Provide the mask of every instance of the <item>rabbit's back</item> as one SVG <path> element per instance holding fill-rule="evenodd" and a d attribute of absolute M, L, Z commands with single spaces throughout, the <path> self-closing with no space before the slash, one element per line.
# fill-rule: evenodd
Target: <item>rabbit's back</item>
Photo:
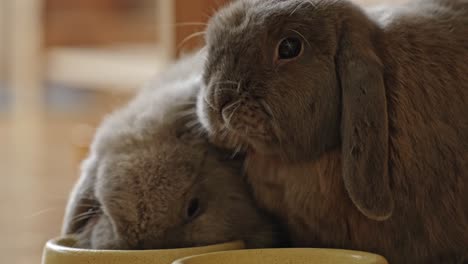
<path fill-rule="evenodd" d="M 438 0 L 414 3 L 413 11 L 404 12 L 399 18 L 385 26 L 388 52 L 385 56 L 387 71 L 386 81 L 390 135 L 390 165 L 392 169 L 394 189 L 402 191 L 401 196 L 410 199 L 412 194 L 419 198 L 413 200 L 422 213 L 429 215 L 433 212 L 441 212 L 431 220 L 449 223 L 459 219 L 460 226 L 453 228 L 464 234 L 466 244 L 468 235 L 468 223 L 466 217 L 468 213 L 468 201 L 465 189 L 468 184 L 468 1 Z M 439 196 L 434 199 L 434 193 Z"/>
<path fill-rule="evenodd" d="M 419 7 L 414 3 L 414 12 L 408 12 L 386 26 L 388 53 L 386 57 L 389 67 L 386 81 L 390 135 L 390 163 L 393 189 L 402 214 L 408 215 L 416 223 L 424 223 L 421 230 L 414 230 L 415 235 L 419 233 L 427 238 L 426 242 L 436 248 L 454 248 L 465 249 L 468 244 L 468 198 L 466 194 L 468 183 L 468 5 L 466 1 L 439 1 L 422 1 Z"/>

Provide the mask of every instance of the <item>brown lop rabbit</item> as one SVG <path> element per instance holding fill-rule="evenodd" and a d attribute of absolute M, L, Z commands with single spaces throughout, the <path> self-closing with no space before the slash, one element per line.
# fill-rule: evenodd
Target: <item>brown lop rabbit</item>
<path fill-rule="evenodd" d="M 281 218 L 287 226 L 295 246 L 337 247 L 371 251 L 384 255 L 392 263 L 464 263 L 468 253 L 468 0 L 413 1 L 409 5 L 367 12 L 348 1 L 304 0 L 239 0 L 221 10 L 209 23 L 206 36 L 208 56 L 205 68 L 204 85 L 197 102 L 197 113 L 201 122 L 214 141 L 234 149 L 247 152 L 246 170 L 256 198 L 262 206 Z"/>

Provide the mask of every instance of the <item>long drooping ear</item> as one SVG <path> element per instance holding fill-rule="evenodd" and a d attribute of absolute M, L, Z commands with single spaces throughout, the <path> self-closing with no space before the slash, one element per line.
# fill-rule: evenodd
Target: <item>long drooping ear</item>
<path fill-rule="evenodd" d="M 69 198 L 64 217 L 61 234 L 66 235 L 74 233 L 81 229 L 86 222 L 87 214 L 92 214 L 91 210 L 99 205 L 94 197 L 94 187 L 96 179 L 97 167 L 97 161 L 91 157 L 83 162 L 81 175 L 74 187 Z"/>
<path fill-rule="evenodd" d="M 388 159 L 388 127 L 387 104 L 382 63 L 378 56 L 372 38 L 376 36 L 372 31 L 379 30 L 363 17 L 358 25 L 344 21 L 341 30 L 341 34 L 337 56 L 338 73 L 342 91 L 342 119 L 341 123 L 342 153 L 342 164 L 344 184 L 352 201 L 359 211 L 369 218 L 380 221 L 388 218 L 393 214 L 394 203 L 389 184 Z"/>

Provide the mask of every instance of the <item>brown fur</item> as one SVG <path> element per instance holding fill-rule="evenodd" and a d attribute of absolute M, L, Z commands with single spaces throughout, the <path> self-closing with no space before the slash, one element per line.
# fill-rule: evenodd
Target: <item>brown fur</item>
<path fill-rule="evenodd" d="M 262 206 L 280 217 L 287 225 L 295 245 L 337 247 L 372 251 L 386 256 L 391 263 L 460 263 L 468 254 L 468 80 L 468 2 L 464 0 L 426 0 L 367 14 L 361 9 L 347 1 L 252 0 L 235 2 L 218 13 L 210 22 L 207 33 L 208 58 L 204 78 L 206 86 L 199 95 L 197 113 L 202 123 L 215 142 L 236 145 L 247 151 L 246 169 L 256 197 Z M 285 64 L 275 64 L 274 57 L 277 42 L 288 35 L 302 38 L 304 49 L 301 56 Z"/>
<path fill-rule="evenodd" d="M 63 228 L 63 235 L 74 234 L 78 240 L 77 247 L 100 249 L 147 249 L 170 248 L 205 245 L 234 240 L 244 240 L 248 247 L 265 247 L 277 245 L 278 233 L 270 218 L 256 208 L 244 180 L 240 175 L 240 160 L 225 159 L 224 154 L 210 145 L 202 135 L 198 134 L 196 124 L 193 129 L 195 100 L 200 84 L 200 60 L 190 58 L 182 61 L 158 81 L 154 82 L 125 108 L 119 110 L 104 121 L 97 132 L 90 155 L 83 165 L 81 177 L 74 189 L 68 205 Z M 190 201 L 195 198 L 199 200 L 199 214 L 193 218 L 186 217 Z M 90 208 L 96 213 L 85 214 Z"/>

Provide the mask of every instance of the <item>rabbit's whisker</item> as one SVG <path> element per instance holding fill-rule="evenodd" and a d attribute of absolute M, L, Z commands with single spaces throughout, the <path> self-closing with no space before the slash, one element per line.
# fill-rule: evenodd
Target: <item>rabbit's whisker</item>
<path fill-rule="evenodd" d="M 95 207 L 98 205 L 95 203 L 80 203 L 75 206 L 79 207 Z"/>
<path fill-rule="evenodd" d="M 205 103 L 212 109 L 216 109 L 214 105 L 209 101 L 207 97 L 208 95 L 209 94 L 205 94 L 203 97 L 203 99 L 204 103 Z"/>
<path fill-rule="evenodd" d="M 36 217 L 55 210 L 58 208 L 45 208 L 47 209 L 43 209 L 30 215 L 26 217 L 27 219 L 30 218 Z"/>
<path fill-rule="evenodd" d="M 94 216 L 99 214 L 97 213 L 97 211 L 96 213 L 84 215 L 80 217 L 78 217 L 72 220 L 71 223 L 71 224 L 75 224 L 82 221 L 89 219 Z"/>
<path fill-rule="evenodd" d="M 238 86 L 239 84 L 239 82 L 237 82 L 228 80 L 226 81 L 219 81 L 215 82 L 212 84 L 210 84 L 214 86 L 218 85 L 227 84 L 232 84 Z"/>
<path fill-rule="evenodd" d="M 242 167 L 243 176 L 247 176 L 247 172 L 249 168 L 251 161 L 251 160 L 247 155 L 247 159 L 246 157 L 243 162 Z"/>
<path fill-rule="evenodd" d="M 242 143 L 238 142 L 237 142 L 236 146 L 231 156 L 231 159 L 235 158 L 242 150 L 243 148 Z"/>
<path fill-rule="evenodd" d="M 318 6 L 310 0 L 306 0 L 306 3 L 310 4 L 310 5 L 315 8 Z"/>
<path fill-rule="evenodd" d="M 217 93 L 220 92 L 226 91 L 227 92 L 235 93 L 237 91 L 235 90 L 230 88 L 222 87 L 221 88 L 217 88 L 216 91 Z"/>
<path fill-rule="evenodd" d="M 240 80 L 237 85 L 237 93 L 240 94 L 241 94 L 241 87 L 242 89 L 241 83 L 242 85 L 242 80 Z"/>
<path fill-rule="evenodd" d="M 196 37 L 198 37 L 203 35 L 207 32 L 205 31 L 199 31 L 201 32 L 196 32 L 192 34 L 191 34 L 182 40 L 180 43 L 177 47 L 178 50 L 182 48 L 183 46 L 184 45 L 190 40 Z"/>
<path fill-rule="evenodd" d="M 93 209 L 89 209 L 88 211 L 78 214 L 71 219 L 70 221 L 73 223 L 75 223 L 88 218 L 101 212 L 101 209 L 97 208 Z"/>
<path fill-rule="evenodd" d="M 207 131 L 205 130 L 201 124 L 199 124 L 199 126 L 193 129 L 197 130 L 195 131 L 197 136 L 199 137 L 203 137 L 203 136 L 207 135 Z"/>
<path fill-rule="evenodd" d="M 189 122 L 186 123 L 186 127 L 190 129 L 193 129 L 199 126 L 200 124 L 198 120 L 196 119 L 194 120 L 193 120 Z"/>
<path fill-rule="evenodd" d="M 192 109 L 184 111 L 182 111 L 174 115 L 177 120 L 179 120 L 187 118 L 195 118 L 196 116 L 196 111 Z"/>
<path fill-rule="evenodd" d="M 201 58 L 201 54 L 207 50 L 206 46 L 205 46 L 201 48 L 196 52 L 197 56 L 200 56 Z M 207 57 L 206 53 L 204 57 L 203 57 L 206 61 Z"/>
<path fill-rule="evenodd" d="M 182 22 L 173 24 L 175 26 L 205 26 L 209 25 L 207 23 L 199 22 Z"/>
<path fill-rule="evenodd" d="M 241 101 L 239 100 L 225 108 L 226 109 L 230 108 L 235 107 L 232 111 L 229 116 L 225 122 L 226 124 L 230 124 L 231 122 L 231 120 L 233 116 L 238 109 L 241 105 Z"/>
<path fill-rule="evenodd" d="M 306 2 L 302 2 L 298 4 L 297 5 L 289 15 L 290 16 L 292 16 L 295 12 L 301 8 L 306 4 L 308 3 L 313 5 L 313 4 L 307 1 Z"/>

